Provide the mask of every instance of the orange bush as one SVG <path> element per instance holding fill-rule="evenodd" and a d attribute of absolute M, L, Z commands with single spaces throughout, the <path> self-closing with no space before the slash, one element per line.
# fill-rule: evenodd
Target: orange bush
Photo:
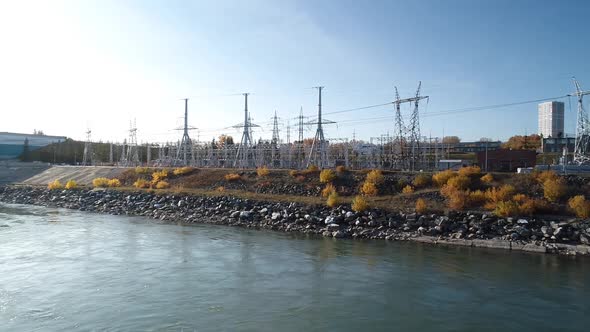
<path fill-rule="evenodd" d="M 460 176 L 455 176 L 449 179 L 448 178 L 447 185 L 450 186 L 455 187 L 455 188 L 463 190 L 468 188 L 471 182 L 470 178 L 464 175 L 458 175 Z"/>
<path fill-rule="evenodd" d="M 567 188 L 565 182 L 562 178 L 548 178 L 543 184 L 544 197 L 551 202 L 557 202 L 562 197 L 566 194 Z"/>
<path fill-rule="evenodd" d="M 377 196 L 378 192 L 378 190 L 376 184 L 372 182 L 366 181 L 365 181 L 362 186 L 360 191 L 362 192 L 360 193 L 366 196 Z"/>
<path fill-rule="evenodd" d="M 48 185 L 48 189 L 51 190 L 63 189 L 63 186 L 59 180 L 54 180 L 54 181 L 49 183 Z"/>
<path fill-rule="evenodd" d="M 96 178 L 92 180 L 93 187 L 98 188 L 103 188 L 108 187 L 109 181 L 109 179 L 108 178 L 100 177 L 101 178 Z"/>
<path fill-rule="evenodd" d="M 487 202 L 485 206 L 487 209 L 494 210 L 498 202 L 504 201 L 508 201 L 510 197 L 514 194 L 515 188 L 510 185 L 504 185 L 500 187 L 489 188 L 491 189 L 486 190 L 485 194 Z"/>
<path fill-rule="evenodd" d="M 338 205 L 339 203 L 339 197 L 338 193 L 334 192 L 332 192 L 328 197 L 326 203 L 327 206 L 332 208 Z"/>
<path fill-rule="evenodd" d="M 520 212 L 519 208 L 518 203 L 511 201 L 501 201 L 496 203 L 496 206 L 494 210 L 494 214 L 501 217 L 515 216 L 519 214 Z"/>
<path fill-rule="evenodd" d="M 351 207 L 353 211 L 357 212 L 361 212 L 366 210 L 370 207 L 369 206 L 366 200 L 361 196 L 356 196 L 352 201 Z"/>
<path fill-rule="evenodd" d="M 367 172 L 366 181 L 367 182 L 371 182 L 377 185 L 378 185 L 384 182 L 384 177 L 381 171 L 379 170 L 371 170 L 368 174 Z"/>
<path fill-rule="evenodd" d="M 71 180 L 70 180 L 66 182 L 65 189 L 69 190 L 74 189 L 76 189 L 78 186 L 76 182 L 77 181 Z"/>
<path fill-rule="evenodd" d="M 568 205 L 571 210 L 575 213 L 577 217 L 585 219 L 590 217 L 590 202 L 586 200 L 584 195 L 578 195 L 573 197 L 568 200 Z"/>
<path fill-rule="evenodd" d="M 476 175 L 481 173 L 481 168 L 478 166 L 469 166 L 467 167 L 463 167 L 458 170 L 458 173 L 461 177 L 461 175 L 465 176 Z"/>
<path fill-rule="evenodd" d="M 135 181 L 133 185 L 137 188 L 148 188 L 150 187 L 150 183 L 147 180 L 143 179 L 139 179 Z"/>
<path fill-rule="evenodd" d="M 187 167 L 183 167 L 174 169 L 173 174 L 177 176 L 181 175 L 185 175 L 191 173 L 194 169 L 193 167 L 185 166 Z"/>
<path fill-rule="evenodd" d="M 163 170 L 153 172 L 152 175 L 152 184 L 156 184 L 161 181 L 168 177 L 168 170 L 164 169 L 161 169 Z"/>
<path fill-rule="evenodd" d="M 290 170 L 289 173 L 290 176 L 295 177 L 299 175 L 297 174 L 299 174 L 297 170 Z"/>
<path fill-rule="evenodd" d="M 559 177 L 555 171 L 551 170 L 545 170 L 547 171 L 535 172 L 534 171 L 533 175 L 538 182 L 542 184 L 543 184 L 548 180 L 555 180 Z"/>
<path fill-rule="evenodd" d="M 320 182 L 323 183 L 327 183 L 331 182 L 336 179 L 336 175 L 334 171 L 330 169 L 325 169 L 320 172 Z"/>
<path fill-rule="evenodd" d="M 227 174 L 224 176 L 225 180 L 230 181 L 236 181 L 241 179 L 241 176 L 239 174 L 233 173 L 229 173 L 231 174 Z"/>
<path fill-rule="evenodd" d="M 156 185 L 156 189 L 166 189 L 170 187 L 169 183 L 165 181 L 159 181 Z"/>
<path fill-rule="evenodd" d="M 490 173 L 488 173 L 486 174 L 480 178 L 481 181 L 485 183 L 491 183 L 494 179 L 493 175 Z"/>
<path fill-rule="evenodd" d="M 469 198 L 468 196 L 469 205 L 472 206 L 479 206 L 483 204 L 485 202 L 486 198 L 485 193 L 480 190 L 476 190 L 476 191 L 469 192 Z"/>
<path fill-rule="evenodd" d="M 121 185 L 121 184 L 120 180 L 115 178 L 116 179 L 110 179 L 108 182 L 108 186 L 111 187 L 120 187 Z"/>
<path fill-rule="evenodd" d="M 336 192 L 336 189 L 334 185 L 330 183 L 328 183 L 324 189 L 323 189 L 321 193 L 322 197 L 329 197 L 331 194 Z"/>
<path fill-rule="evenodd" d="M 402 193 L 405 194 L 410 194 L 414 193 L 414 188 L 412 186 L 408 185 L 406 186 L 402 189 Z"/>
<path fill-rule="evenodd" d="M 442 187 L 440 191 L 443 196 L 447 199 L 447 203 L 450 208 L 457 210 L 461 210 L 468 206 L 469 202 L 469 190 L 462 190 L 456 187 L 447 184 Z"/>
<path fill-rule="evenodd" d="M 260 177 L 264 177 L 268 176 L 270 172 L 268 168 L 265 166 L 257 168 L 257 175 Z"/>
<path fill-rule="evenodd" d="M 416 212 L 420 214 L 427 212 L 428 208 L 426 203 L 424 199 L 422 198 L 420 198 L 416 200 Z"/>
<path fill-rule="evenodd" d="M 447 184 L 448 180 L 453 177 L 458 176 L 456 175 L 458 174 L 451 170 L 447 170 L 435 173 L 432 177 L 433 182 L 438 186 L 441 187 Z"/>

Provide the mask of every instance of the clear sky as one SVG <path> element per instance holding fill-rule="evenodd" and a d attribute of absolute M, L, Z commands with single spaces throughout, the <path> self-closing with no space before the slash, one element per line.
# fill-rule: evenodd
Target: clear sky
<path fill-rule="evenodd" d="M 461 113 L 449 113 L 444 111 L 562 96 L 573 91 L 571 78 L 574 74 L 585 88 L 590 88 L 589 36 L 590 1 L 449 0 L 445 1 L 325 1 L 256 0 L 240 1 L 133 1 L 123 0 L 31 1 L 0 1 L 0 131 L 29 132 L 41 128 L 45 133 L 83 139 L 89 127 L 94 140 L 121 141 L 126 137 L 130 120 L 136 119 L 139 141 L 177 141 L 182 133 L 173 130 L 181 125 L 184 98 L 189 97 L 189 124 L 199 128 L 199 139 L 208 141 L 224 132 L 239 140 L 240 132 L 230 126 L 243 121 L 243 98 L 238 93 L 250 92 L 249 104 L 253 122 L 262 125 L 253 136 L 267 138 L 271 137 L 271 118 L 276 110 L 284 125 L 281 135 L 285 140 L 287 120 L 294 126 L 300 109 L 313 118 L 316 114 L 317 92 L 311 87 L 325 85 L 323 100 L 325 113 L 384 103 L 394 100 L 394 86 L 398 87 L 402 98 L 413 96 L 419 80 L 430 99 L 420 107 L 423 136 L 459 135 L 464 141 L 482 138 L 505 139 L 512 135 L 537 132 L 537 104 L 533 103 Z M 325 115 L 338 124 L 325 126 L 327 138 L 352 138 L 353 130 L 361 140 L 393 132 L 393 106 Z M 566 132 L 574 133 L 576 100 L 566 98 Z M 291 139 L 298 135 L 293 127 Z M 305 136 L 314 135 L 310 127 Z M 408 105 L 402 111 L 409 115 Z"/>

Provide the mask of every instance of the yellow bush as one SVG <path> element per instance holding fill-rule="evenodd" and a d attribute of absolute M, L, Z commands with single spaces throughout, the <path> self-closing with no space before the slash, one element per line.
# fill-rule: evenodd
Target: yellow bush
<path fill-rule="evenodd" d="M 169 183 L 165 181 L 159 181 L 156 185 L 156 189 L 166 189 L 170 187 Z"/>
<path fill-rule="evenodd" d="M 451 170 L 446 170 L 439 172 L 435 173 L 432 177 L 433 182 L 438 186 L 441 187 L 447 183 L 449 179 L 456 176 L 458 174 Z"/>
<path fill-rule="evenodd" d="M 139 166 L 135 168 L 135 173 L 141 175 L 145 174 L 149 174 L 150 172 L 150 168 L 146 167 L 139 167 Z"/>
<path fill-rule="evenodd" d="M 431 180 L 431 177 L 425 174 L 418 174 L 414 179 L 412 182 L 413 186 L 417 188 L 422 188 L 428 186 Z"/>
<path fill-rule="evenodd" d="M 567 190 L 565 182 L 562 178 L 548 178 L 543 184 L 544 196 L 548 201 L 553 202 L 557 202 L 560 198 L 564 196 Z"/>
<path fill-rule="evenodd" d="M 412 187 L 413 186 L 407 185 L 402 189 L 402 193 L 405 194 L 410 194 L 414 193 L 414 188 Z"/>
<path fill-rule="evenodd" d="M 427 212 L 427 205 L 424 199 L 422 198 L 420 198 L 416 200 L 416 212 L 420 214 Z"/>
<path fill-rule="evenodd" d="M 493 175 L 490 173 L 488 173 L 486 174 L 480 178 L 481 181 L 485 183 L 491 183 L 494 179 Z"/>
<path fill-rule="evenodd" d="M 347 171 L 346 167 L 342 165 L 340 165 L 336 167 L 336 172 L 340 174 L 341 174 Z"/>
<path fill-rule="evenodd" d="M 311 172 L 315 172 L 319 171 L 319 170 L 318 166 L 314 165 L 309 165 L 307 169 L 307 171 Z"/>
<path fill-rule="evenodd" d="M 555 180 L 559 177 L 555 171 L 549 170 L 545 170 L 547 171 L 537 172 L 533 173 L 533 175 L 539 183 L 543 184 L 548 180 Z"/>
<path fill-rule="evenodd" d="M 471 182 L 470 178 L 464 175 L 458 175 L 460 176 L 455 176 L 450 178 L 447 182 L 447 186 L 455 187 L 455 188 L 463 190 L 468 188 Z"/>
<path fill-rule="evenodd" d="M 537 208 L 537 204 L 535 200 L 525 195 L 522 195 L 525 197 L 519 197 L 520 201 L 518 201 L 520 215 L 526 215 L 530 216 L 534 214 L 535 213 Z"/>
<path fill-rule="evenodd" d="M 336 189 L 334 185 L 330 183 L 328 183 L 324 189 L 323 189 L 321 193 L 322 197 L 329 197 L 331 194 L 336 192 Z"/>
<path fill-rule="evenodd" d="M 173 174 L 177 176 L 181 175 L 185 175 L 191 173 L 194 169 L 193 167 L 185 166 L 187 167 L 183 167 L 174 169 Z"/>
<path fill-rule="evenodd" d="M 136 180 L 133 185 L 137 188 L 148 188 L 150 187 L 150 183 L 147 180 L 143 179 L 139 178 L 141 179 Z"/>
<path fill-rule="evenodd" d="M 338 205 L 339 203 L 339 197 L 338 193 L 334 192 L 332 192 L 328 197 L 326 203 L 328 207 L 334 207 Z"/>
<path fill-rule="evenodd" d="M 335 178 L 336 180 L 336 175 L 334 171 L 330 169 L 325 169 L 320 172 L 320 182 L 323 183 L 327 183 L 332 182 Z"/>
<path fill-rule="evenodd" d="M 578 195 L 573 197 L 568 200 L 568 205 L 571 210 L 575 213 L 577 217 L 585 219 L 590 217 L 590 202 L 586 200 L 584 195 Z"/>
<path fill-rule="evenodd" d="M 60 181 L 56 179 L 48 184 L 48 189 L 51 190 L 63 189 L 63 186 Z"/>
<path fill-rule="evenodd" d="M 109 179 L 102 177 L 100 178 L 96 178 L 92 180 L 93 187 L 103 188 L 108 187 L 109 181 Z"/>
<path fill-rule="evenodd" d="M 503 217 L 515 216 L 519 214 L 521 212 L 520 211 L 518 203 L 511 201 L 499 201 L 501 202 L 497 202 L 496 206 L 493 212 L 496 216 Z"/>
<path fill-rule="evenodd" d="M 264 177 L 268 176 L 270 172 L 268 168 L 265 166 L 257 168 L 257 175 L 260 177 Z"/>
<path fill-rule="evenodd" d="M 113 178 L 115 179 L 110 179 L 108 182 L 108 186 L 111 187 L 120 187 L 121 185 L 121 183 L 119 179 Z"/>
<path fill-rule="evenodd" d="M 372 182 L 366 181 L 365 181 L 362 186 L 360 192 L 361 190 L 361 194 L 367 196 L 377 196 L 378 192 L 378 190 L 376 184 Z"/>
<path fill-rule="evenodd" d="M 366 210 L 370 207 L 369 206 L 366 200 L 361 196 L 356 196 L 352 201 L 351 207 L 353 211 L 357 212 L 361 212 Z"/>
<path fill-rule="evenodd" d="M 295 177 L 299 175 L 298 171 L 296 170 L 290 170 L 289 173 L 290 176 Z"/>
<path fill-rule="evenodd" d="M 152 184 L 156 184 L 161 181 L 168 177 L 168 170 L 164 169 L 160 170 L 162 171 L 156 171 L 152 173 Z"/>
<path fill-rule="evenodd" d="M 504 185 L 500 187 L 489 188 L 491 189 L 486 190 L 485 194 L 487 202 L 485 207 L 488 209 L 493 210 L 495 209 L 498 202 L 504 201 L 508 201 L 510 197 L 514 194 L 515 188 L 510 185 Z"/>
<path fill-rule="evenodd" d="M 469 205 L 474 206 L 478 206 L 482 205 L 485 201 L 486 200 L 486 196 L 484 192 L 480 190 L 476 190 L 476 191 L 469 192 L 469 196 L 468 201 L 469 199 Z"/>
<path fill-rule="evenodd" d="M 458 170 L 458 173 L 461 177 L 461 175 L 466 176 L 476 175 L 481 173 L 481 168 L 478 166 L 469 166 L 467 167 L 463 167 Z"/>
<path fill-rule="evenodd" d="M 72 180 L 70 180 L 66 182 L 65 189 L 71 190 L 72 189 L 76 189 L 78 187 L 76 181 Z"/>
<path fill-rule="evenodd" d="M 229 173 L 231 174 L 227 174 L 224 176 L 225 180 L 230 181 L 236 181 L 241 179 L 241 176 L 239 174 L 233 173 Z"/>
<path fill-rule="evenodd" d="M 516 194 L 512 196 L 512 201 L 519 203 L 521 203 L 528 199 L 528 196 L 524 194 Z"/>
<path fill-rule="evenodd" d="M 370 182 L 375 184 L 377 185 L 381 184 L 384 180 L 384 177 L 381 171 L 379 170 L 371 170 L 368 174 L 367 172 L 366 181 L 366 182 Z"/>
<path fill-rule="evenodd" d="M 220 186 L 216 188 L 216 191 L 219 192 L 223 192 L 225 191 L 225 187 L 221 186 Z"/>

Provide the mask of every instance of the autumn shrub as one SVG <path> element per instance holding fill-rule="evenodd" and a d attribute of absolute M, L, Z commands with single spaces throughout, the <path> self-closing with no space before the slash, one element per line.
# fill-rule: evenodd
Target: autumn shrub
<path fill-rule="evenodd" d="M 268 168 L 266 166 L 262 166 L 257 168 L 257 175 L 260 177 L 264 177 L 268 176 L 270 172 Z"/>
<path fill-rule="evenodd" d="M 490 173 L 486 173 L 485 175 L 480 178 L 480 180 L 484 183 L 490 184 L 489 183 L 493 182 L 494 178 L 492 174 Z"/>
<path fill-rule="evenodd" d="M 169 183 L 165 181 L 160 181 L 155 185 L 156 189 L 166 189 L 170 187 Z"/>
<path fill-rule="evenodd" d="M 330 183 L 329 182 L 323 190 L 322 188 L 321 195 L 323 197 L 327 197 L 331 194 L 337 191 L 334 185 Z"/>
<path fill-rule="evenodd" d="M 141 179 L 137 179 L 133 184 L 134 187 L 139 188 L 149 188 L 150 186 L 150 182 L 144 179 L 140 178 Z"/>
<path fill-rule="evenodd" d="M 139 166 L 135 168 L 135 173 L 139 175 L 145 175 L 150 173 L 150 168 L 146 167 L 139 167 Z"/>
<path fill-rule="evenodd" d="M 161 169 L 163 170 L 153 172 L 152 175 L 152 184 L 156 184 L 161 181 L 167 178 L 168 174 L 168 170 L 166 169 Z"/>
<path fill-rule="evenodd" d="M 431 177 L 425 174 L 418 174 L 414 179 L 412 182 L 413 186 L 416 188 L 421 188 L 426 187 L 430 184 L 431 180 Z"/>
<path fill-rule="evenodd" d="M 378 190 L 376 184 L 373 182 L 365 181 L 362 186 L 360 191 L 362 195 L 369 196 L 377 196 L 378 192 Z"/>
<path fill-rule="evenodd" d="M 223 192 L 225 191 L 225 187 L 221 186 L 220 186 L 216 188 L 216 191 L 219 192 Z"/>
<path fill-rule="evenodd" d="M 192 167 L 187 166 L 185 167 L 177 168 L 173 170 L 173 174 L 176 176 L 185 175 L 190 173 L 195 169 Z"/>
<path fill-rule="evenodd" d="M 332 208 L 338 205 L 339 203 L 339 196 L 337 192 L 332 192 L 328 197 L 326 203 L 327 206 Z"/>
<path fill-rule="evenodd" d="M 494 208 L 493 212 L 496 216 L 503 217 L 515 216 L 520 214 L 519 206 L 517 202 L 511 201 L 501 201 L 496 203 L 495 210 Z"/>
<path fill-rule="evenodd" d="M 224 176 L 225 180 L 230 181 L 236 181 L 241 179 L 241 176 L 239 174 L 233 173 L 229 173 Z"/>
<path fill-rule="evenodd" d="M 319 176 L 321 184 L 322 183 L 329 183 L 336 179 L 336 175 L 334 171 L 330 169 L 325 169 L 321 171 Z"/>
<path fill-rule="evenodd" d="M 336 167 L 336 172 L 339 174 L 345 173 L 347 170 L 345 166 L 341 165 L 340 165 Z"/>
<path fill-rule="evenodd" d="M 513 194 L 512 201 L 519 203 L 521 203 L 525 201 L 528 197 L 527 195 L 519 193 L 514 195 Z"/>
<path fill-rule="evenodd" d="M 575 213 L 577 217 L 585 219 L 590 217 L 590 201 L 586 200 L 584 195 L 578 195 L 573 197 L 568 200 L 568 207 Z"/>
<path fill-rule="evenodd" d="M 534 215 L 537 209 L 537 205 L 534 199 L 531 198 L 525 195 L 522 195 L 524 196 L 519 198 L 520 200 L 518 201 L 514 200 L 518 203 L 519 207 L 519 213 L 522 215 L 530 216 Z"/>
<path fill-rule="evenodd" d="M 414 188 L 412 186 L 408 185 L 406 186 L 402 189 L 402 193 L 405 194 L 410 194 L 414 193 Z"/>
<path fill-rule="evenodd" d="M 498 202 L 504 201 L 508 201 L 514 193 L 515 191 L 514 187 L 510 185 L 504 185 L 500 187 L 488 188 L 490 189 L 486 190 L 485 195 L 487 203 L 486 203 L 485 207 L 490 210 L 494 210 Z"/>
<path fill-rule="evenodd" d="M 48 184 L 48 189 L 51 190 L 63 189 L 63 186 L 60 181 L 56 179 Z"/>
<path fill-rule="evenodd" d="M 108 182 L 108 187 L 120 187 L 121 185 L 121 183 L 119 179 L 113 178 L 115 179 L 110 179 Z"/>
<path fill-rule="evenodd" d="M 367 173 L 366 180 L 366 182 L 371 182 L 377 185 L 383 183 L 384 179 L 384 177 L 381 171 L 382 170 L 371 170 L 371 171 Z"/>
<path fill-rule="evenodd" d="M 455 176 L 448 179 L 447 184 L 445 185 L 454 187 L 458 189 L 464 190 L 468 188 L 471 182 L 470 178 L 464 175 L 458 175 L 460 176 Z"/>
<path fill-rule="evenodd" d="M 297 170 L 290 170 L 289 173 L 290 176 L 292 177 L 296 177 L 300 174 L 299 173 Z"/>
<path fill-rule="evenodd" d="M 366 200 L 361 196 L 356 196 L 352 201 L 351 207 L 353 211 L 357 212 L 361 212 L 366 210 L 370 207 L 369 206 Z"/>
<path fill-rule="evenodd" d="M 448 204 L 449 208 L 456 210 L 462 210 L 466 208 L 469 204 L 469 191 L 465 190 L 462 190 L 451 187 L 452 188 L 449 192 L 447 199 Z"/>
<path fill-rule="evenodd" d="M 98 188 L 103 188 L 108 187 L 109 183 L 109 179 L 104 177 L 99 177 L 101 178 L 96 178 L 92 180 L 93 187 Z"/>
<path fill-rule="evenodd" d="M 533 174 L 534 178 L 540 183 L 543 184 L 548 180 L 555 180 L 559 178 L 559 177 L 555 171 L 551 170 L 545 170 L 547 171 L 535 172 Z"/>
<path fill-rule="evenodd" d="M 65 189 L 69 190 L 74 189 L 76 189 L 78 186 L 76 182 L 77 181 L 71 180 L 70 180 L 66 182 Z"/>
<path fill-rule="evenodd" d="M 426 201 L 422 198 L 420 198 L 416 200 L 416 203 L 415 208 L 417 213 L 422 214 L 426 212 L 427 212 L 428 209 Z"/>
<path fill-rule="evenodd" d="M 548 201 L 552 202 L 556 202 L 566 194 L 567 188 L 565 182 L 562 178 L 548 178 L 543 184 L 543 188 L 544 196 Z"/>
<path fill-rule="evenodd" d="M 481 168 L 478 166 L 470 166 L 466 167 L 463 167 L 458 170 L 458 175 L 469 176 L 473 175 L 477 175 L 481 173 Z"/>
<path fill-rule="evenodd" d="M 451 170 L 447 170 L 435 173 L 432 177 L 433 182 L 438 186 L 441 187 L 447 184 L 448 180 L 453 177 L 458 176 L 456 175 L 458 174 Z"/>
<path fill-rule="evenodd" d="M 469 194 L 468 200 L 470 206 L 480 206 L 485 203 L 486 199 L 486 196 L 484 192 L 480 190 L 470 191 Z"/>
<path fill-rule="evenodd" d="M 300 173 L 305 174 L 309 174 L 314 173 L 319 171 L 319 170 L 318 166 L 312 164 L 307 167 L 308 168 Z"/>

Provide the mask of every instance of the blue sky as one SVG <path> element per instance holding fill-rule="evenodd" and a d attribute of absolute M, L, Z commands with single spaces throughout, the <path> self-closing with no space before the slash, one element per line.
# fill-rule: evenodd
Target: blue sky
<path fill-rule="evenodd" d="M 422 134 L 428 136 L 456 135 L 468 141 L 483 137 L 505 139 L 515 134 L 537 132 L 537 103 L 471 112 L 437 115 L 441 111 L 562 96 L 573 91 L 571 76 L 575 75 L 584 87 L 590 88 L 590 66 L 586 60 L 590 47 L 587 40 L 590 3 L 586 1 L 287 1 L 81 1 L 9 1 L 0 3 L 0 36 L 4 46 L 0 56 L 0 88 L 4 92 L 0 104 L 3 115 L 0 131 L 30 132 L 40 128 L 47 133 L 83 139 L 87 128 L 92 130 L 94 139 L 122 141 L 131 120 L 136 118 L 139 141 L 173 141 L 178 139 L 183 109 L 181 98 L 189 97 L 189 123 L 199 128 L 200 140 L 209 140 L 224 132 L 239 139 L 239 130 L 230 127 L 243 119 L 243 101 L 239 93 L 249 91 L 252 120 L 262 126 L 253 136 L 267 138 L 271 136 L 270 118 L 276 110 L 284 125 L 298 114 L 300 107 L 311 117 L 316 115 L 317 95 L 312 86 L 325 85 L 323 99 L 325 113 L 388 102 L 394 99 L 394 86 L 398 87 L 403 98 L 413 95 L 419 80 L 430 100 L 421 107 Z M 393 107 L 380 107 L 325 116 L 339 123 L 325 127 L 328 138 L 356 138 L 366 139 L 393 132 Z M 575 124 L 575 100 L 566 100 L 566 132 L 573 133 Z"/>

